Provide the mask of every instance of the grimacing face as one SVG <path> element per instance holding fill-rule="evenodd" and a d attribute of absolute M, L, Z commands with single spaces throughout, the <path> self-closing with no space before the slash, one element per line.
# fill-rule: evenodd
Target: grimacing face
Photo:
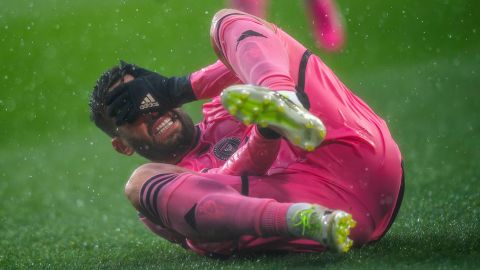
<path fill-rule="evenodd" d="M 116 128 L 116 132 L 117 136 L 112 139 L 112 144 L 117 151 L 126 154 L 132 154 L 131 149 L 151 161 L 172 164 L 176 164 L 192 147 L 195 142 L 196 132 L 193 122 L 189 115 L 180 108 L 176 108 L 161 115 L 156 112 L 141 116 L 134 123 L 127 123 Z M 123 82 L 127 82 L 134 79 L 130 74 L 123 77 Z M 120 81 L 112 86 L 112 89 L 120 83 Z"/>

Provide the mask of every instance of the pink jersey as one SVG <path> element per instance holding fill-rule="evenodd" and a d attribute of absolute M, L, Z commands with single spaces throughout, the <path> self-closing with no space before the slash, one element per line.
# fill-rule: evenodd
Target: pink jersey
<path fill-rule="evenodd" d="M 221 167 L 230 156 L 237 150 L 241 143 L 246 127 L 229 115 L 222 107 L 218 99 L 216 97 L 212 102 L 205 104 L 203 111 L 205 117 L 196 127 L 199 132 L 196 146 L 176 165 L 198 172 L 203 172 L 209 169 Z"/>

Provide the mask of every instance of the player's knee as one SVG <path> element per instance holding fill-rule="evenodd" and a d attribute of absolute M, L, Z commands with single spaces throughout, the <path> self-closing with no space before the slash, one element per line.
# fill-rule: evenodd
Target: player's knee
<path fill-rule="evenodd" d="M 124 192 L 126 196 L 128 199 L 137 210 L 139 209 L 139 192 L 141 188 L 145 182 L 148 178 L 146 175 L 149 169 L 150 165 L 151 164 L 144 164 L 136 169 L 132 174 L 129 179 L 125 186 Z"/>
<path fill-rule="evenodd" d="M 211 30 L 211 35 L 216 32 L 217 29 L 220 24 L 220 23 L 224 17 L 229 16 L 233 14 L 246 14 L 237 10 L 231 9 L 221 9 L 215 13 L 212 19 Z"/>
<path fill-rule="evenodd" d="M 230 14 L 239 13 L 244 13 L 234 9 L 230 9 L 226 8 L 227 9 L 221 9 L 215 13 L 213 17 L 213 21 L 217 21 L 221 19 L 221 18 Z"/>
<path fill-rule="evenodd" d="M 271 24 L 261 19 L 250 14 L 245 13 L 237 10 L 231 9 L 222 9 L 216 13 L 213 17 L 211 26 L 210 31 L 210 36 L 212 45 L 215 52 L 219 58 L 222 62 L 226 63 L 224 53 L 224 45 L 227 33 L 226 28 L 231 29 L 237 28 L 238 31 L 231 31 L 236 32 L 251 29 L 258 27 L 266 27 L 267 29 L 274 30 Z"/>
<path fill-rule="evenodd" d="M 125 186 L 124 192 L 126 196 L 133 206 L 138 210 L 140 209 L 140 191 L 146 181 L 147 181 L 154 176 L 163 173 L 179 173 L 187 171 L 182 168 L 173 165 L 157 163 L 147 163 L 137 168 L 132 174 Z"/>
<path fill-rule="evenodd" d="M 214 50 L 221 59 L 223 56 L 221 52 L 221 27 L 224 22 L 225 22 L 225 18 L 226 18 L 232 15 L 236 15 L 236 18 L 234 22 L 237 21 L 241 21 L 237 19 L 244 17 L 245 16 L 249 16 L 248 14 L 232 9 L 222 9 L 215 13 L 213 17 L 210 30 L 210 36 L 212 45 L 214 49 Z"/>

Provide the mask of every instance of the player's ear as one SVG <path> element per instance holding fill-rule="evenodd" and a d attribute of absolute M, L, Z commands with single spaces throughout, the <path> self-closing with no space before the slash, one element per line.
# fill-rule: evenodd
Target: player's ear
<path fill-rule="evenodd" d="M 134 153 L 134 149 L 132 148 L 122 140 L 121 139 L 117 137 L 113 137 L 111 141 L 112 145 L 112 146 L 118 153 L 123 154 L 129 156 L 133 154 Z"/>

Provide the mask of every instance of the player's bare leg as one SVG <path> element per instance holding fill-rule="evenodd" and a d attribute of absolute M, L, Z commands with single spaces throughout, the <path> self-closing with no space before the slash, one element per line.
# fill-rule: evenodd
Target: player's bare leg
<path fill-rule="evenodd" d="M 227 110 L 234 116 L 247 125 L 254 123 L 262 127 L 268 127 L 281 135 L 295 145 L 307 151 L 312 151 L 322 142 L 326 135 L 326 131 L 325 127 L 320 119 L 309 112 L 299 104 L 297 104 L 277 91 L 273 91 L 264 87 L 249 85 L 236 85 L 228 87 L 224 90 L 221 96 L 222 103 Z"/>

